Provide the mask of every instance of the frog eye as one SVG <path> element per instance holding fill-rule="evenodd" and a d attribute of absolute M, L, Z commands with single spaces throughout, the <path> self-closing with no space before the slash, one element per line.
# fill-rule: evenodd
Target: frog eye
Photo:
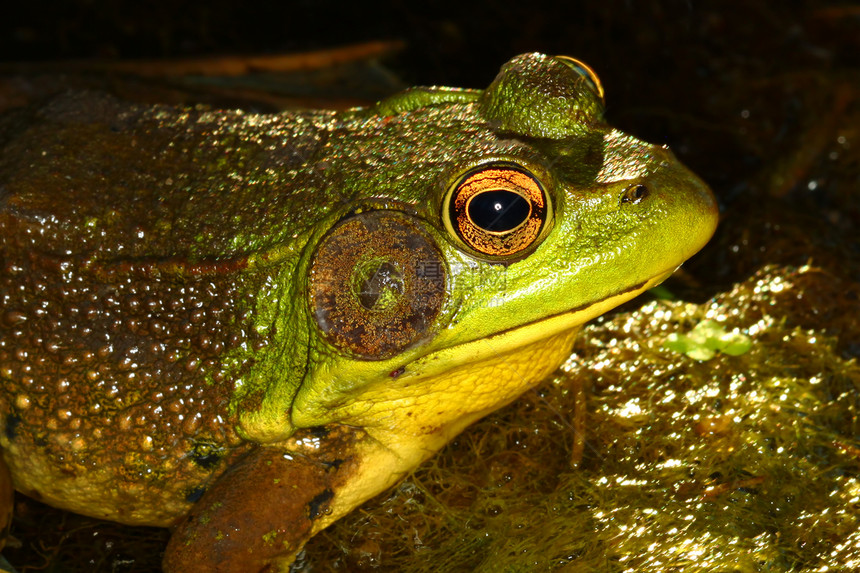
<path fill-rule="evenodd" d="M 525 169 L 511 163 L 493 163 L 481 166 L 466 173 L 451 189 L 446 199 L 447 207 L 443 211 L 446 227 L 469 248 L 480 254 L 495 257 L 504 257 L 517 254 L 533 245 L 540 236 L 548 217 L 548 197 L 537 178 Z"/>
<path fill-rule="evenodd" d="M 594 92 L 602 100 L 604 100 L 604 89 L 599 78 L 592 68 L 583 62 L 574 58 L 567 56 L 560 55 L 555 57 L 566 64 L 575 71 L 587 81 Z"/>

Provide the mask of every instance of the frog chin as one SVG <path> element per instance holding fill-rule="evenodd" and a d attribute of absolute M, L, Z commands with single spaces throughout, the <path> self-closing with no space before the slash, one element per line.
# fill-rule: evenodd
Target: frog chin
<path fill-rule="evenodd" d="M 349 454 L 354 463 L 348 480 L 335 492 L 327 514 L 314 523 L 314 534 L 368 499 L 393 486 L 472 423 L 489 413 L 511 402 L 524 392 L 546 378 L 567 356 L 579 328 L 574 327 L 537 341 L 499 354 L 492 354 L 484 360 L 453 367 L 440 377 L 421 380 L 416 386 L 421 390 L 410 396 L 402 393 L 396 398 L 385 399 L 382 395 L 365 397 L 363 401 L 366 407 L 362 416 L 350 420 L 350 425 L 356 424 L 355 432 L 360 435 Z"/>

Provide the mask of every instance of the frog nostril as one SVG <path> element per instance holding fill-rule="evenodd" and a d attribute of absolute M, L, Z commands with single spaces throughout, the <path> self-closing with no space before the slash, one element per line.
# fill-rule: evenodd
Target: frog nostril
<path fill-rule="evenodd" d="M 629 187 L 622 193 L 621 200 L 621 204 L 629 203 L 634 204 L 638 204 L 649 196 L 650 192 L 646 186 L 641 184 L 636 184 Z"/>

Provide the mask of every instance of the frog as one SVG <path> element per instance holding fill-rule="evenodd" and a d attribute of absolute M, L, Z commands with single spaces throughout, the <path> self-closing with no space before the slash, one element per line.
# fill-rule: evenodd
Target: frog
<path fill-rule="evenodd" d="M 130 103 L 102 93 L 74 92 L 0 118 L 0 222 L 2 315 L 0 319 L 0 453 L 16 490 L 44 503 L 97 518 L 173 529 L 163 560 L 164 571 L 287 571 L 313 535 L 400 480 L 474 422 L 538 385 L 569 356 L 581 325 L 661 283 L 709 241 L 720 214 L 712 191 L 665 146 L 648 143 L 607 124 L 602 83 L 592 69 L 573 57 L 528 53 L 510 59 L 486 89 L 416 86 L 369 106 L 345 110 L 294 110 L 275 113 Z"/>

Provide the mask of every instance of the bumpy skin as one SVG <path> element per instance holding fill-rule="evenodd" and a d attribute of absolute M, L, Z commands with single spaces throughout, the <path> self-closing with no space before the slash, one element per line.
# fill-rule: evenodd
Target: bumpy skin
<path fill-rule="evenodd" d="M 0 121 L 0 384 L 0 445 L 17 489 L 35 498 L 78 512 L 127 523 L 179 526 L 165 562 L 167 570 L 253 571 L 286 566 L 310 535 L 400 478 L 472 421 L 516 398 L 563 361 L 580 324 L 659 282 L 708 240 L 716 223 L 716 206 L 707 188 L 666 151 L 620 133 L 601 122 L 602 103 L 588 74 L 560 59 L 530 53 L 510 61 L 487 91 L 416 88 L 369 108 L 345 112 L 311 111 L 262 116 L 233 111 L 134 106 L 92 93 L 65 96 L 38 110 L 21 111 Z M 529 247 L 514 254 L 479 253 L 456 235 L 449 214 L 450 189 L 465 174 L 486 165 L 526 170 L 539 181 L 548 199 L 546 219 Z"/>

